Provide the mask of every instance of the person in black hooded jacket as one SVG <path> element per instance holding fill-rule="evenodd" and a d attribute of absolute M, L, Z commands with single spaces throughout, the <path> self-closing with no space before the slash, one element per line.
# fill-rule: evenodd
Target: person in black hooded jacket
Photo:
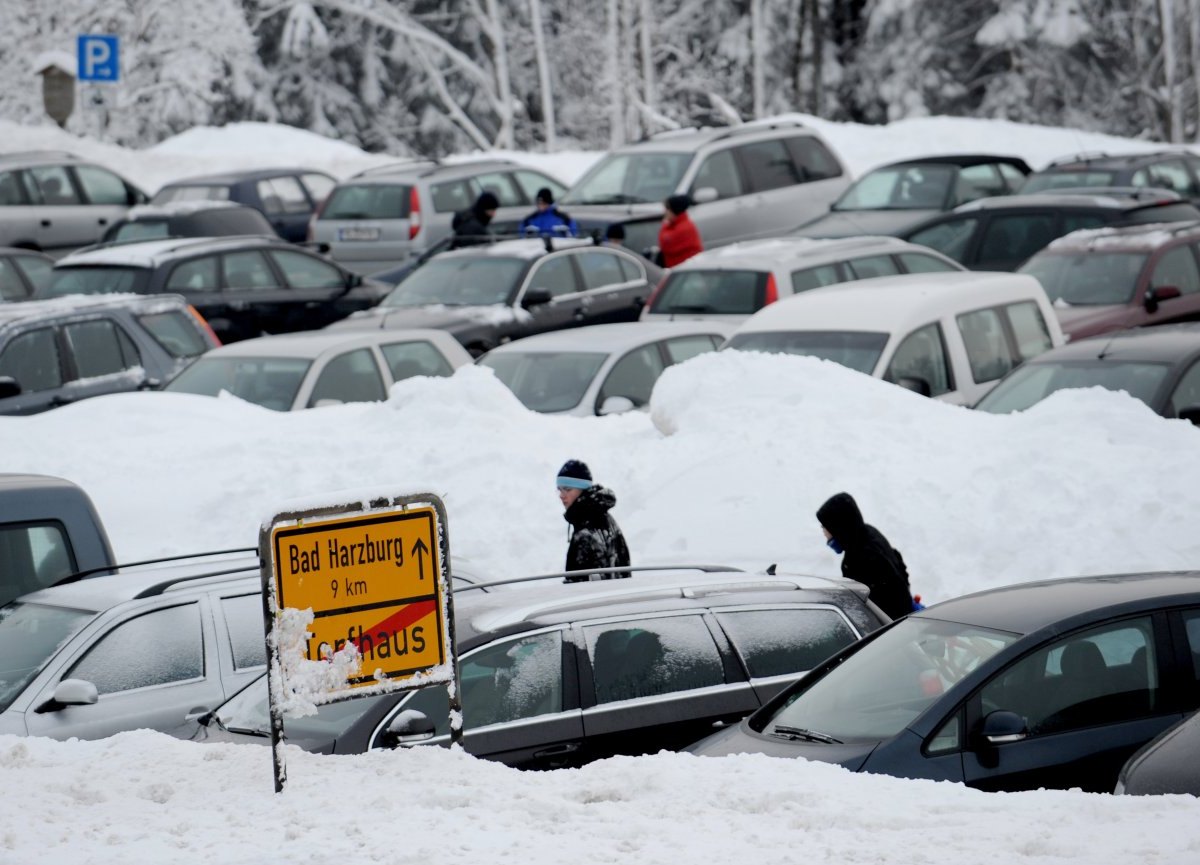
<path fill-rule="evenodd" d="M 577 460 L 568 460 L 560 470 L 556 481 L 559 497 L 564 507 L 564 519 L 571 525 L 565 570 L 572 571 L 594 568 L 626 567 L 630 565 L 630 553 L 622 532 L 610 512 L 616 501 L 615 493 L 605 487 L 594 483 L 588 466 Z M 583 574 L 566 578 L 567 582 L 588 581 L 588 575 Z M 619 574 L 605 573 L 600 578 L 628 577 L 629 573 Z"/>
<path fill-rule="evenodd" d="M 881 532 L 864 521 L 857 503 L 849 493 L 841 492 L 829 498 L 817 511 L 817 517 L 825 532 L 827 543 L 836 553 L 844 553 L 842 564 L 842 576 L 869 586 L 869 599 L 891 618 L 899 618 L 913 611 L 914 603 L 909 586 L 907 569 L 899 551 L 893 548 Z"/>
<path fill-rule="evenodd" d="M 498 197 L 490 191 L 483 191 L 471 207 L 455 213 L 452 219 L 452 229 L 454 233 L 452 248 L 490 243 L 492 239 L 490 224 L 499 205 Z"/>

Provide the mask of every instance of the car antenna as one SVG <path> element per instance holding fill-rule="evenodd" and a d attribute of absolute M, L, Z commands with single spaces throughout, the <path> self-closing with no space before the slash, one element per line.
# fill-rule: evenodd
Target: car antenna
<path fill-rule="evenodd" d="M 1114 339 L 1111 335 L 1106 341 L 1097 355 L 1097 359 L 1103 360 L 1106 357 Z"/>

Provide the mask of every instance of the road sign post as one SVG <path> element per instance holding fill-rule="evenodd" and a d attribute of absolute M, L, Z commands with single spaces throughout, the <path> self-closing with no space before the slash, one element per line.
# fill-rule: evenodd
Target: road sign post
<path fill-rule="evenodd" d="M 282 748 L 285 710 L 293 704 L 316 706 L 357 697 L 443 684 L 449 686 L 452 742 L 461 744 L 462 728 L 450 587 L 448 533 L 444 505 L 436 495 L 421 493 L 279 513 L 259 531 L 264 613 L 267 639 L 269 692 L 276 793 L 282 791 L 287 777 Z"/>

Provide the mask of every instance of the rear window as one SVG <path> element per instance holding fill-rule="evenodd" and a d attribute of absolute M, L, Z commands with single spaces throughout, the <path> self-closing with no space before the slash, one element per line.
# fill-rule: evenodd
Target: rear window
<path fill-rule="evenodd" d="M 810 356 L 832 361 L 860 372 L 870 375 L 877 364 L 888 339 L 888 333 L 833 331 L 778 331 L 774 332 L 755 332 L 734 334 L 724 348 L 731 349 Z"/>
<path fill-rule="evenodd" d="M 124 267 L 95 267 L 82 265 L 74 267 L 56 267 L 52 272 L 49 284 L 38 293 L 38 297 L 54 297 L 75 294 L 140 293 L 145 291 L 149 273 L 142 268 Z"/>
<path fill-rule="evenodd" d="M 174 358 L 195 357 L 205 352 L 209 347 L 202 334 L 195 319 L 185 311 L 177 310 L 138 316 L 138 320 L 155 341 Z"/>
<path fill-rule="evenodd" d="M 205 185 L 180 185 L 161 189 L 151 200 L 152 204 L 161 204 L 184 200 L 230 200 L 230 190 L 228 186 Z"/>
<path fill-rule="evenodd" d="M 1200 218 L 1200 210 L 1190 204 L 1182 202 L 1142 207 L 1126 213 L 1123 221 L 1132 224 L 1144 224 L 1160 222 L 1188 221 Z"/>
<path fill-rule="evenodd" d="M 768 273 L 749 270 L 686 270 L 672 273 L 656 296 L 650 312 L 656 314 L 752 314 L 764 306 Z"/>
<path fill-rule="evenodd" d="M 411 187 L 402 185 L 376 184 L 343 185 L 333 189 L 317 220 L 392 219 L 405 219 L 409 217 Z"/>
<path fill-rule="evenodd" d="M 1107 305 L 1128 303 L 1131 299 L 1149 254 L 1137 252 L 1105 252 L 1101 250 L 1090 250 L 1086 252 L 1044 252 L 1030 259 L 1018 272 L 1034 276 L 1042 286 L 1051 302 L 1073 305 Z"/>
<path fill-rule="evenodd" d="M 1107 187 L 1115 185 L 1116 176 L 1114 172 L 1094 170 L 1064 170 L 1041 173 L 1029 176 L 1020 190 L 1021 194 L 1040 192 L 1057 189 L 1092 187 Z"/>

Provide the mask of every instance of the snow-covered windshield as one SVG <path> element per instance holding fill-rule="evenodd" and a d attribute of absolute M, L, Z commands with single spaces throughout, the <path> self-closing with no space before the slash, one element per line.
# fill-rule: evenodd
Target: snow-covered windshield
<path fill-rule="evenodd" d="M 652 152 L 642 153 L 610 154 L 598 162 L 562 199 L 562 204 L 606 204 L 657 203 L 674 194 L 687 168 L 694 157 L 693 153 Z"/>
<path fill-rule="evenodd" d="M 751 332 L 733 335 L 724 348 L 731 349 L 810 356 L 832 361 L 869 375 L 874 371 L 888 339 L 888 334 L 871 332 L 825 331 L 779 331 L 775 332 Z"/>
<path fill-rule="evenodd" d="M 566 411 L 578 405 L 607 356 L 603 353 L 567 352 L 505 352 L 489 354 L 480 360 L 480 365 L 493 369 L 500 380 L 511 389 L 521 402 L 529 409 L 542 412 Z"/>
<path fill-rule="evenodd" d="M 299 358 L 271 357 L 202 357 L 186 369 L 163 389 L 168 391 L 213 396 L 225 391 L 242 399 L 273 410 L 285 411 L 291 408 L 306 373 L 311 365 L 311 360 Z"/>
<path fill-rule="evenodd" d="M 33 603 L 13 602 L 0 609 L 0 711 L 6 710 L 57 651 L 64 644 L 94 617 L 96 613 Z"/>
<path fill-rule="evenodd" d="M 1171 368 L 1167 364 L 1105 361 L 1087 362 L 1038 363 L 1024 366 L 1015 371 L 980 400 L 975 409 L 995 413 L 1006 413 L 1025 410 L 1056 391 L 1071 388 L 1101 387 L 1113 391 L 1123 391 L 1149 405 Z"/>
<path fill-rule="evenodd" d="M 1148 252 L 1106 252 L 1097 248 L 1085 252 L 1071 253 L 1053 253 L 1048 251 L 1031 258 L 1018 272 L 1034 276 L 1042 285 L 1051 302 L 1057 301 L 1072 305 L 1107 305 L 1128 303 L 1132 299 L 1139 277 L 1148 257 Z"/>
<path fill-rule="evenodd" d="M 963 680 L 972 670 L 1017 639 L 1019 635 L 965 624 L 918 617 L 906 618 L 855 653 L 791 699 L 765 723 L 762 732 L 770 734 L 778 728 L 791 728 L 822 734 L 842 742 L 883 740 L 900 732 L 936 700 Z"/>
<path fill-rule="evenodd" d="M 929 165 L 888 166 L 871 172 L 852 185 L 833 206 L 834 210 L 878 210 L 943 209 L 951 201 L 950 192 L 957 178 L 957 167 L 950 165 Z"/>
<path fill-rule="evenodd" d="M 53 268 L 48 284 L 39 291 L 37 296 L 41 298 L 80 294 L 135 293 L 143 291 L 148 278 L 148 270 L 136 267 L 101 266 L 80 266 L 74 267 Z"/>
<path fill-rule="evenodd" d="M 430 305 L 470 306 L 504 304 L 510 303 L 528 264 L 527 259 L 493 256 L 454 256 L 429 261 L 402 280 L 380 305 L 386 307 L 404 307 Z"/>

